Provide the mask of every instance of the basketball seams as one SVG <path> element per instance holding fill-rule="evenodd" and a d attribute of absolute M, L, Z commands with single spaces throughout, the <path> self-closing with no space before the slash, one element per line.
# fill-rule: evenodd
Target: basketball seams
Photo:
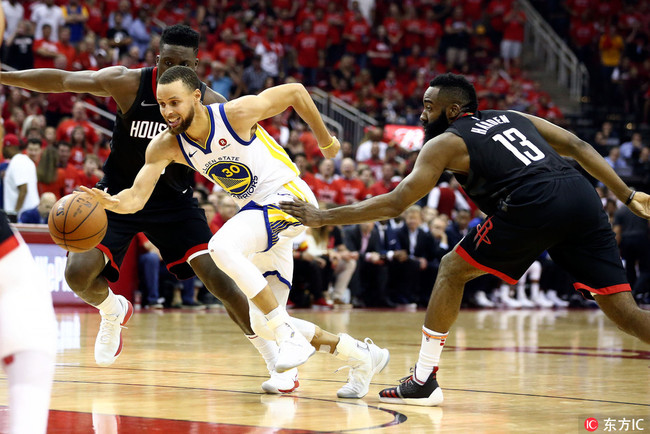
<path fill-rule="evenodd" d="M 54 242 L 66 250 L 73 252 L 81 252 L 91 250 L 104 238 L 108 228 L 108 223 L 106 214 L 98 201 L 82 192 L 75 192 L 61 199 L 63 203 L 57 203 L 50 213 L 50 234 Z M 75 225 L 72 229 L 66 230 L 68 226 Z"/>

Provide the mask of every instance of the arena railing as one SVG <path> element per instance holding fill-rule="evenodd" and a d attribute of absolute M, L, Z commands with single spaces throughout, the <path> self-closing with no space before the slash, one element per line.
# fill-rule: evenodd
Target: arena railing
<path fill-rule="evenodd" d="M 338 137 L 341 141 L 346 140 L 351 142 L 353 146 L 358 146 L 365 134 L 366 127 L 375 126 L 379 123 L 373 118 L 360 111 L 354 107 L 318 88 L 309 88 L 310 93 L 326 124 L 339 130 Z"/>
<path fill-rule="evenodd" d="M 546 71 L 554 76 L 558 83 L 567 88 L 572 99 L 580 101 L 587 92 L 589 81 L 589 74 L 585 65 L 579 61 L 574 53 L 532 5 L 528 0 L 519 0 L 522 10 L 526 13 L 527 19 L 525 27 L 525 37 L 523 50 L 532 54 L 537 60 L 544 62 Z"/>

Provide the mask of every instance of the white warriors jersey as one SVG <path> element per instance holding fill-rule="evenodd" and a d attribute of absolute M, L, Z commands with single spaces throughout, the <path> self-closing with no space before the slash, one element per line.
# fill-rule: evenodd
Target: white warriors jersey
<path fill-rule="evenodd" d="M 257 125 L 256 132 L 252 139 L 247 141 L 240 137 L 232 128 L 225 114 L 223 104 L 215 103 L 207 107 L 210 123 L 210 133 L 205 144 L 198 143 L 183 133 L 177 136 L 180 147 L 187 161 L 194 169 L 229 193 L 240 208 L 248 202 L 262 203 L 266 197 L 274 193 L 284 186 L 291 191 L 291 183 L 299 177 L 299 170 L 284 150 L 261 126 Z"/>

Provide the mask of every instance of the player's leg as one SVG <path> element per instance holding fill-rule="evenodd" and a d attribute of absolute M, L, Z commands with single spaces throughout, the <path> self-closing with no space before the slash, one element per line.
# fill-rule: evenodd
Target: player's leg
<path fill-rule="evenodd" d="M 80 253 L 69 253 L 66 264 L 65 275 L 66 281 L 70 287 L 82 300 L 98 309 L 102 318 L 95 344 L 95 359 L 97 364 L 101 366 L 111 365 L 120 355 L 123 347 L 123 342 L 121 332 L 134 312 L 132 304 L 123 296 L 114 294 L 109 287 L 106 275 L 114 282 L 119 276 L 119 267 L 134 236 L 140 230 L 132 225 L 124 222 L 117 222 L 109 213 L 107 233 L 98 247 L 89 251 Z"/>
<path fill-rule="evenodd" d="M 642 309 L 638 306 L 630 291 L 626 291 L 607 295 L 603 295 L 593 294 L 594 298 L 603 311 L 620 329 L 629 334 L 636 337 L 645 343 L 650 344 L 650 311 Z"/>
<path fill-rule="evenodd" d="M 254 333 L 250 325 L 249 310 L 248 300 L 245 294 L 240 290 L 232 279 L 217 267 L 215 263 L 207 253 L 191 259 L 190 264 L 197 276 L 205 285 L 210 292 L 222 302 L 229 316 L 241 329 L 247 335 L 253 335 Z"/>
<path fill-rule="evenodd" d="M 46 433 L 51 388 L 53 379 L 56 338 L 56 327 L 51 296 L 44 273 L 38 268 L 31 255 L 27 246 L 16 238 L 12 237 L 0 244 L 0 322 L 0 358 L 8 379 L 10 419 L 9 433 Z"/>
<path fill-rule="evenodd" d="M 343 333 L 336 335 L 325 330 L 310 322 L 292 316 L 291 320 L 296 329 L 300 331 L 316 350 L 331 354 L 342 360 L 350 370 L 347 383 L 336 394 L 342 398 L 361 398 L 367 394 L 372 377 L 383 370 L 389 360 L 389 353 L 387 349 L 380 348 L 367 338 L 363 342 Z M 278 242 L 269 251 L 255 255 L 253 262 L 263 273 L 269 283 L 276 299 L 281 306 L 285 306 L 289 295 L 293 273 L 293 239 L 298 235 L 297 231 L 288 231 L 293 233 L 289 236 L 280 236 Z M 251 306 L 251 320 L 256 330 L 262 336 L 269 337 L 273 335 L 263 320 L 263 316 L 257 307 Z M 272 374 L 272 378 L 263 384 L 264 390 L 269 391 L 276 375 Z"/>
<path fill-rule="evenodd" d="M 250 259 L 252 255 L 270 249 L 277 241 L 278 232 L 287 226 L 279 224 L 271 228 L 266 207 L 258 207 L 254 209 L 244 209 L 228 221 L 211 239 L 208 246 L 210 254 L 218 267 L 231 277 L 252 303 L 256 305 L 264 315 L 281 350 L 276 365 L 276 371 L 283 372 L 304 363 L 314 353 L 314 349 L 298 330 L 294 327 L 284 305 L 280 305 L 262 273 Z"/>

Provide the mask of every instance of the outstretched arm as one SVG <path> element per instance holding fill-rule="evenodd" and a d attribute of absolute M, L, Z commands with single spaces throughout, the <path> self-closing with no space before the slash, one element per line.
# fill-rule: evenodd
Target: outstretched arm
<path fill-rule="evenodd" d="M 448 132 L 426 143 L 422 149 L 417 159 L 413 170 L 392 192 L 374 197 L 354 204 L 327 210 L 320 210 L 305 202 L 296 199 L 292 202 L 282 202 L 280 205 L 283 210 L 297 218 L 300 222 L 307 226 L 316 227 L 331 224 L 355 224 L 368 221 L 384 220 L 398 216 L 408 207 L 432 190 L 444 170 L 448 168 L 464 167 L 464 159 L 467 155 L 465 144 L 459 137 Z"/>
<path fill-rule="evenodd" d="M 224 106 L 227 117 L 236 132 L 243 137 L 249 137 L 250 130 L 257 122 L 274 116 L 284 111 L 289 107 L 293 107 L 298 114 L 311 128 L 325 157 L 332 158 L 338 153 L 340 146 L 338 140 L 330 135 L 315 104 L 303 84 L 293 83 L 273 87 L 265 90 L 256 96 L 245 96 L 231 101 Z"/>
<path fill-rule="evenodd" d="M 123 84 L 129 70 L 122 66 L 114 66 L 95 71 L 82 71 L 72 72 L 56 69 L 42 68 L 0 73 L 0 82 L 5 85 L 15 86 L 34 91 L 45 93 L 60 93 L 64 92 L 89 93 L 99 96 L 112 96 L 116 85 Z"/>
<path fill-rule="evenodd" d="M 637 215 L 644 218 L 650 218 L 650 196 L 641 192 L 635 192 L 632 201 L 628 204 L 628 200 L 633 192 L 604 159 L 592 146 L 572 133 L 545 120 L 535 116 L 517 112 L 527 118 L 533 123 L 540 133 L 559 154 L 573 158 L 588 172 L 594 177 L 602 182 L 615 194 L 618 199 L 627 205 Z"/>
<path fill-rule="evenodd" d="M 156 136 L 149 145 L 146 152 L 145 163 L 138 173 L 131 188 L 126 189 L 113 196 L 108 193 L 96 188 L 91 189 L 86 187 L 79 187 L 85 192 L 94 196 L 105 209 L 121 214 L 127 214 L 134 213 L 142 209 L 151 195 L 162 172 L 174 160 L 171 156 L 171 147 L 168 139 L 170 135 L 165 131 Z"/>

